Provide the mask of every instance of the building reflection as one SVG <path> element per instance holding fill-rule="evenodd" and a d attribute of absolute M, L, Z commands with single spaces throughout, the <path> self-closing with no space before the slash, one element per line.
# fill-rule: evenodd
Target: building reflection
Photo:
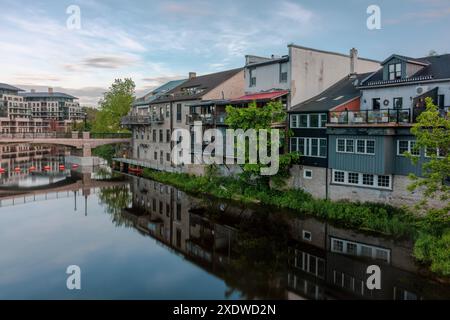
<path fill-rule="evenodd" d="M 155 239 L 164 246 L 224 280 L 230 292 L 237 291 L 246 298 L 279 299 L 436 299 L 450 296 L 450 289 L 424 277 L 412 257 L 412 242 L 408 240 L 397 241 L 337 227 L 318 220 L 264 208 L 250 208 L 210 199 L 200 199 L 163 184 L 133 176 L 129 182 L 132 195 L 131 207 L 121 210 L 122 217 L 141 233 Z M 366 285 L 367 267 L 375 264 L 381 267 L 381 290 L 369 290 Z"/>

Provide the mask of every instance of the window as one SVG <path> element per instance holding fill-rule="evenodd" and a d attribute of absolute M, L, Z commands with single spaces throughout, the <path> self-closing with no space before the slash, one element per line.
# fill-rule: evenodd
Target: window
<path fill-rule="evenodd" d="M 332 251 L 335 252 L 343 252 L 344 250 L 344 245 L 343 241 L 336 239 L 332 239 Z"/>
<path fill-rule="evenodd" d="M 291 152 L 299 151 L 302 155 L 310 157 L 321 157 L 326 158 L 327 154 L 327 140 L 322 138 L 305 138 L 301 137 L 297 138 L 291 138 Z"/>
<path fill-rule="evenodd" d="M 166 117 L 169 118 L 170 116 L 170 105 L 166 105 Z"/>
<path fill-rule="evenodd" d="M 304 230 L 303 231 L 302 235 L 303 239 L 303 240 L 310 241 L 312 241 L 312 236 L 311 232 Z"/>
<path fill-rule="evenodd" d="M 303 177 L 306 179 L 312 179 L 313 174 L 312 170 L 306 169 L 304 169 L 303 172 Z"/>
<path fill-rule="evenodd" d="M 286 63 L 281 63 L 280 66 L 280 83 L 282 83 L 287 82 L 288 72 L 288 64 Z"/>
<path fill-rule="evenodd" d="M 351 184 L 359 184 L 359 175 L 358 173 L 354 173 L 350 172 L 349 174 L 348 172 L 348 183 Z"/>
<path fill-rule="evenodd" d="M 255 72 L 255 68 L 250 68 L 249 71 L 249 86 L 252 87 L 256 86 L 256 79 Z"/>
<path fill-rule="evenodd" d="M 390 186 L 390 176 L 386 175 L 382 176 L 378 176 L 378 187 L 389 188 Z"/>
<path fill-rule="evenodd" d="M 445 157 L 445 153 L 444 150 L 437 148 L 427 148 L 425 152 L 425 157 L 430 158 L 434 156 L 441 158 Z"/>
<path fill-rule="evenodd" d="M 154 152 L 154 160 L 157 160 L 157 154 L 158 156 L 157 152 Z"/>
<path fill-rule="evenodd" d="M 291 118 L 291 128 L 324 128 L 326 127 L 327 119 L 327 114 L 300 114 L 296 115 L 292 115 Z"/>
<path fill-rule="evenodd" d="M 411 140 L 398 140 L 397 143 L 397 156 L 404 156 L 404 153 L 407 152 L 411 154 L 416 156 L 420 155 L 420 150 L 416 150 L 415 147 L 415 141 Z"/>
<path fill-rule="evenodd" d="M 363 182 L 362 180 L 363 185 L 372 186 L 374 185 L 374 175 L 372 174 L 363 174 Z"/>
<path fill-rule="evenodd" d="M 167 142 L 171 142 L 171 133 L 170 129 L 167 129 L 166 132 L 166 140 Z"/>
<path fill-rule="evenodd" d="M 389 64 L 388 69 L 389 67 L 389 80 L 392 80 L 401 79 L 402 75 L 402 67 L 401 63 L 397 63 L 393 64 Z"/>
<path fill-rule="evenodd" d="M 372 109 L 375 110 L 380 110 L 381 107 L 380 98 L 375 98 L 373 99 L 372 100 Z"/>
<path fill-rule="evenodd" d="M 159 142 L 163 142 L 163 131 L 161 128 L 159 131 Z"/>
<path fill-rule="evenodd" d="M 337 152 L 345 152 L 345 139 L 337 139 Z"/>
<path fill-rule="evenodd" d="M 346 139 L 346 144 L 345 151 L 348 153 L 353 153 L 354 151 L 354 140 L 352 140 Z"/>
<path fill-rule="evenodd" d="M 299 123 L 299 127 L 302 128 L 307 128 L 308 126 L 308 115 L 304 114 L 300 115 L 299 116 L 300 120 Z"/>
<path fill-rule="evenodd" d="M 403 107 L 403 98 L 399 97 L 393 99 L 393 103 L 394 109 L 402 109 Z"/>
<path fill-rule="evenodd" d="M 177 105 L 176 120 L 177 122 L 181 122 L 182 120 L 182 106 L 179 102 Z"/>
<path fill-rule="evenodd" d="M 438 107 L 443 108 L 445 107 L 445 95 L 438 95 Z"/>
<path fill-rule="evenodd" d="M 360 139 L 356 140 L 356 153 L 361 154 L 374 154 L 375 152 L 375 141 L 373 140 Z"/>
<path fill-rule="evenodd" d="M 171 161 L 171 155 L 172 154 L 168 153 L 166 155 L 166 161 L 169 162 Z"/>
<path fill-rule="evenodd" d="M 338 170 L 333 170 L 332 178 L 332 182 L 336 184 L 349 185 L 361 187 L 369 187 L 381 189 L 386 189 L 390 190 L 392 187 L 392 177 L 389 175 L 381 175 L 369 174 L 353 172 L 349 172 Z"/>
<path fill-rule="evenodd" d="M 291 115 L 291 125 L 290 123 L 291 128 L 298 128 L 298 115 Z"/>
<path fill-rule="evenodd" d="M 152 133 L 152 138 L 153 142 L 156 142 L 156 130 L 154 129 Z"/>
<path fill-rule="evenodd" d="M 334 177 L 333 175 L 334 181 L 335 182 L 340 182 L 344 183 L 345 181 L 345 172 L 341 171 L 334 171 Z"/>

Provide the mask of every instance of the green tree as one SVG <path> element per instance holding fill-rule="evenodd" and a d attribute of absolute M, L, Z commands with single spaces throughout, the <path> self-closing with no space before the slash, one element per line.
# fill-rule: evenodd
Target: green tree
<path fill-rule="evenodd" d="M 120 79 L 116 79 L 109 89 L 104 95 L 103 99 L 99 103 L 100 105 L 99 110 L 96 115 L 92 130 L 93 132 L 112 133 L 122 132 L 127 130 L 122 129 L 120 124 L 121 118 L 127 114 L 130 111 L 131 105 L 134 100 L 135 84 L 132 79 L 126 78 L 124 80 Z"/>
<path fill-rule="evenodd" d="M 261 107 L 257 107 L 255 102 L 251 103 L 247 108 L 234 107 L 230 105 L 226 107 L 227 116 L 226 123 L 233 129 L 241 129 L 245 131 L 249 129 L 253 129 L 258 130 L 263 129 L 267 130 L 268 134 L 267 150 L 271 150 L 271 142 L 270 136 L 274 129 L 272 128 L 274 123 L 284 122 L 287 118 L 287 114 L 281 102 L 277 101 L 272 101 Z M 261 164 L 259 160 L 257 164 L 249 164 L 249 142 L 246 142 L 245 151 L 246 149 L 245 163 L 242 167 L 243 171 L 242 178 L 248 182 L 252 179 L 256 179 L 260 184 L 268 186 L 271 180 L 278 186 L 283 184 L 285 178 L 289 177 L 289 168 L 293 161 L 297 160 L 299 156 L 297 153 L 280 154 L 279 159 L 279 168 L 278 173 L 274 176 L 260 176 L 260 168 L 267 167 L 271 164 Z M 285 131 L 280 132 L 280 145 L 283 146 L 285 138 Z M 258 134 L 257 141 L 257 150 L 261 147 Z"/>
<path fill-rule="evenodd" d="M 428 199 L 436 199 L 442 201 L 445 207 L 440 212 L 446 215 L 450 212 L 450 187 L 448 183 L 450 175 L 450 119 L 449 114 L 443 116 L 431 98 L 426 98 L 426 110 L 418 116 L 417 121 L 413 126 L 411 132 L 416 136 L 416 143 L 415 148 L 425 150 L 429 159 L 422 164 L 423 177 L 420 178 L 413 174 L 409 175 L 413 181 L 409 188 L 410 192 L 419 188 L 423 190 L 424 197 L 419 206 L 425 207 Z M 409 155 L 413 162 L 417 164 L 418 158 Z"/>

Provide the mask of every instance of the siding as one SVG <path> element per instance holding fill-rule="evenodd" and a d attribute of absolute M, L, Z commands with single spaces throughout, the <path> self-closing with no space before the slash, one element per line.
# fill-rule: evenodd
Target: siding
<path fill-rule="evenodd" d="M 340 135 L 336 135 L 334 136 L 329 136 L 328 155 L 329 163 L 329 167 L 334 169 L 366 173 L 381 174 L 393 174 L 393 162 L 389 160 L 389 150 L 392 146 L 391 137 L 377 136 Z M 336 142 L 338 138 L 349 139 L 368 139 L 375 140 L 375 155 L 367 155 L 352 153 L 336 153 Z M 355 149 L 356 147 L 356 141 L 355 143 Z"/>

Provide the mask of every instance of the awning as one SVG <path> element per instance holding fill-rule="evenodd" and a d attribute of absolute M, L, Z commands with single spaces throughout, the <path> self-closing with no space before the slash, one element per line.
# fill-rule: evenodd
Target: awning
<path fill-rule="evenodd" d="M 290 92 L 287 90 L 278 90 L 280 91 L 264 92 L 257 93 L 245 95 L 241 97 L 234 99 L 231 100 L 232 103 L 248 102 L 257 101 L 270 101 L 288 94 Z"/>

